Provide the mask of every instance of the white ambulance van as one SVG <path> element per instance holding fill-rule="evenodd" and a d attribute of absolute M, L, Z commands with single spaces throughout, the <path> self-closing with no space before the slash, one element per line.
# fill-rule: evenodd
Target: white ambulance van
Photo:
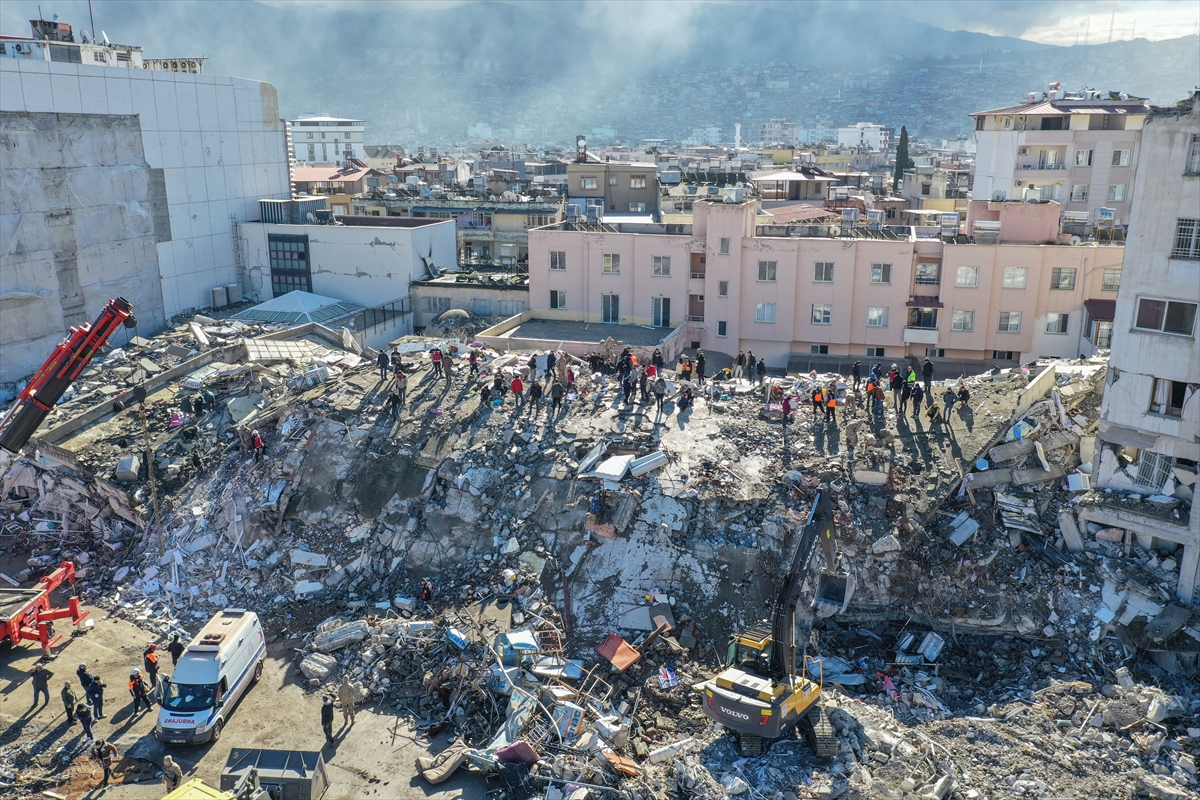
<path fill-rule="evenodd" d="M 161 707 L 155 729 L 156 738 L 167 744 L 195 744 L 218 740 L 229 714 L 247 689 L 261 676 L 266 650 L 263 630 L 257 614 L 241 609 L 226 609 L 214 616 L 189 644 L 169 677 L 161 678 L 157 696 Z"/>

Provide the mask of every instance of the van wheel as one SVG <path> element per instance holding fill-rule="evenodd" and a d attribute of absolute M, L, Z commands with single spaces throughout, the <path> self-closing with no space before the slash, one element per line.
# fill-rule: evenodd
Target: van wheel
<path fill-rule="evenodd" d="M 257 663 L 253 676 L 252 682 L 257 682 L 261 677 L 263 670 L 263 662 L 261 661 Z"/>
<path fill-rule="evenodd" d="M 223 721 L 219 720 L 215 724 L 212 731 L 211 742 L 215 743 L 219 741 L 223 727 Z"/>

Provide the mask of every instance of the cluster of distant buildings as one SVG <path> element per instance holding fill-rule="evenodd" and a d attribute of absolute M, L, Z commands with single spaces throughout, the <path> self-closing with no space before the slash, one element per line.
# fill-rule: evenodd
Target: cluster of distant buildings
<path fill-rule="evenodd" d="M 148 59 L 135 47 L 76 36 L 68 24 L 35 20 L 29 37 L 0 36 L 0 133 L 8 145 L 0 169 L 5 247 L 0 259 L 0 381 L 16 381 L 32 371 L 68 327 L 86 323 L 112 295 L 133 300 L 141 326 L 153 329 L 175 314 L 303 292 L 338 310 L 323 318 L 370 347 L 432 324 L 449 310 L 467 311 L 495 342 L 536 343 L 539 321 L 552 326 L 559 347 L 565 325 L 584 347 L 602 338 L 654 339 L 673 352 L 693 346 L 730 355 L 751 348 L 775 370 L 932 358 L 1009 367 L 1041 356 L 1084 357 L 1112 347 L 1114 366 L 1100 438 L 1116 448 L 1100 480 L 1146 486 L 1181 460 L 1198 460 L 1196 309 L 1200 298 L 1200 147 L 1197 97 L 1163 110 L 1122 93 L 1067 92 L 1055 84 L 1019 104 L 975 113 L 973 139 L 911 145 L 912 167 L 894 182 L 895 132 L 865 122 L 836 130 L 836 144 L 805 145 L 811 135 L 785 119 L 763 123 L 758 147 L 646 140 L 637 147 L 593 147 L 581 136 L 572 148 L 531 151 L 488 142 L 445 150 L 367 144 L 364 121 L 319 114 L 283 120 L 274 87 L 267 83 L 205 74 L 201 58 Z"/>

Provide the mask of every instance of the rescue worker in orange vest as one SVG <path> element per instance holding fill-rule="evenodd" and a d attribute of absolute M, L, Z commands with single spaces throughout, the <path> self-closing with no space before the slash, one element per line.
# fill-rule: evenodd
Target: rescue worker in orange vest
<path fill-rule="evenodd" d="M 157 687 L 158 683 L 158 665 L 157 644 L 150 643 L 143 654 L 144 667 L 149 677 L 149 684 L 153 687 Z"/>
<path fill-rule="evenodd" d="M 130 674 L 129 685 L 129 690 L 133 700 L 133 713 L 137 713 L 140 704 L 144 703 L 147 711 L 151 711 L 152 707 L 149 696 L 149 688 L 142 676 L 140 670 L 136 669 Z"/>
<path fill-rule="evenodd" d="M 813 416 L 815 417 L 819 415 L 824 403 L 824 399 L 821 387 L 817 387 L 812 392 L 811 397 L 813 409 Z"/>
<path fill-rule="evenodd" d="M 825 391 L 825 421 L 836 423 L 837 396 L 835 390 L 832 386 Z"/>

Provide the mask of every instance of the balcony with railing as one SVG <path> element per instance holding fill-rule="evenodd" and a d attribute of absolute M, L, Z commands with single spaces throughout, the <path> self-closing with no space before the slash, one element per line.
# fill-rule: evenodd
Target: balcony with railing
<path fill-rule="evenodd" d="M 704 253 L 690 253 L 690 278 L 700 280 L 704 280 L 706 276 L 706 258 Z"/>

